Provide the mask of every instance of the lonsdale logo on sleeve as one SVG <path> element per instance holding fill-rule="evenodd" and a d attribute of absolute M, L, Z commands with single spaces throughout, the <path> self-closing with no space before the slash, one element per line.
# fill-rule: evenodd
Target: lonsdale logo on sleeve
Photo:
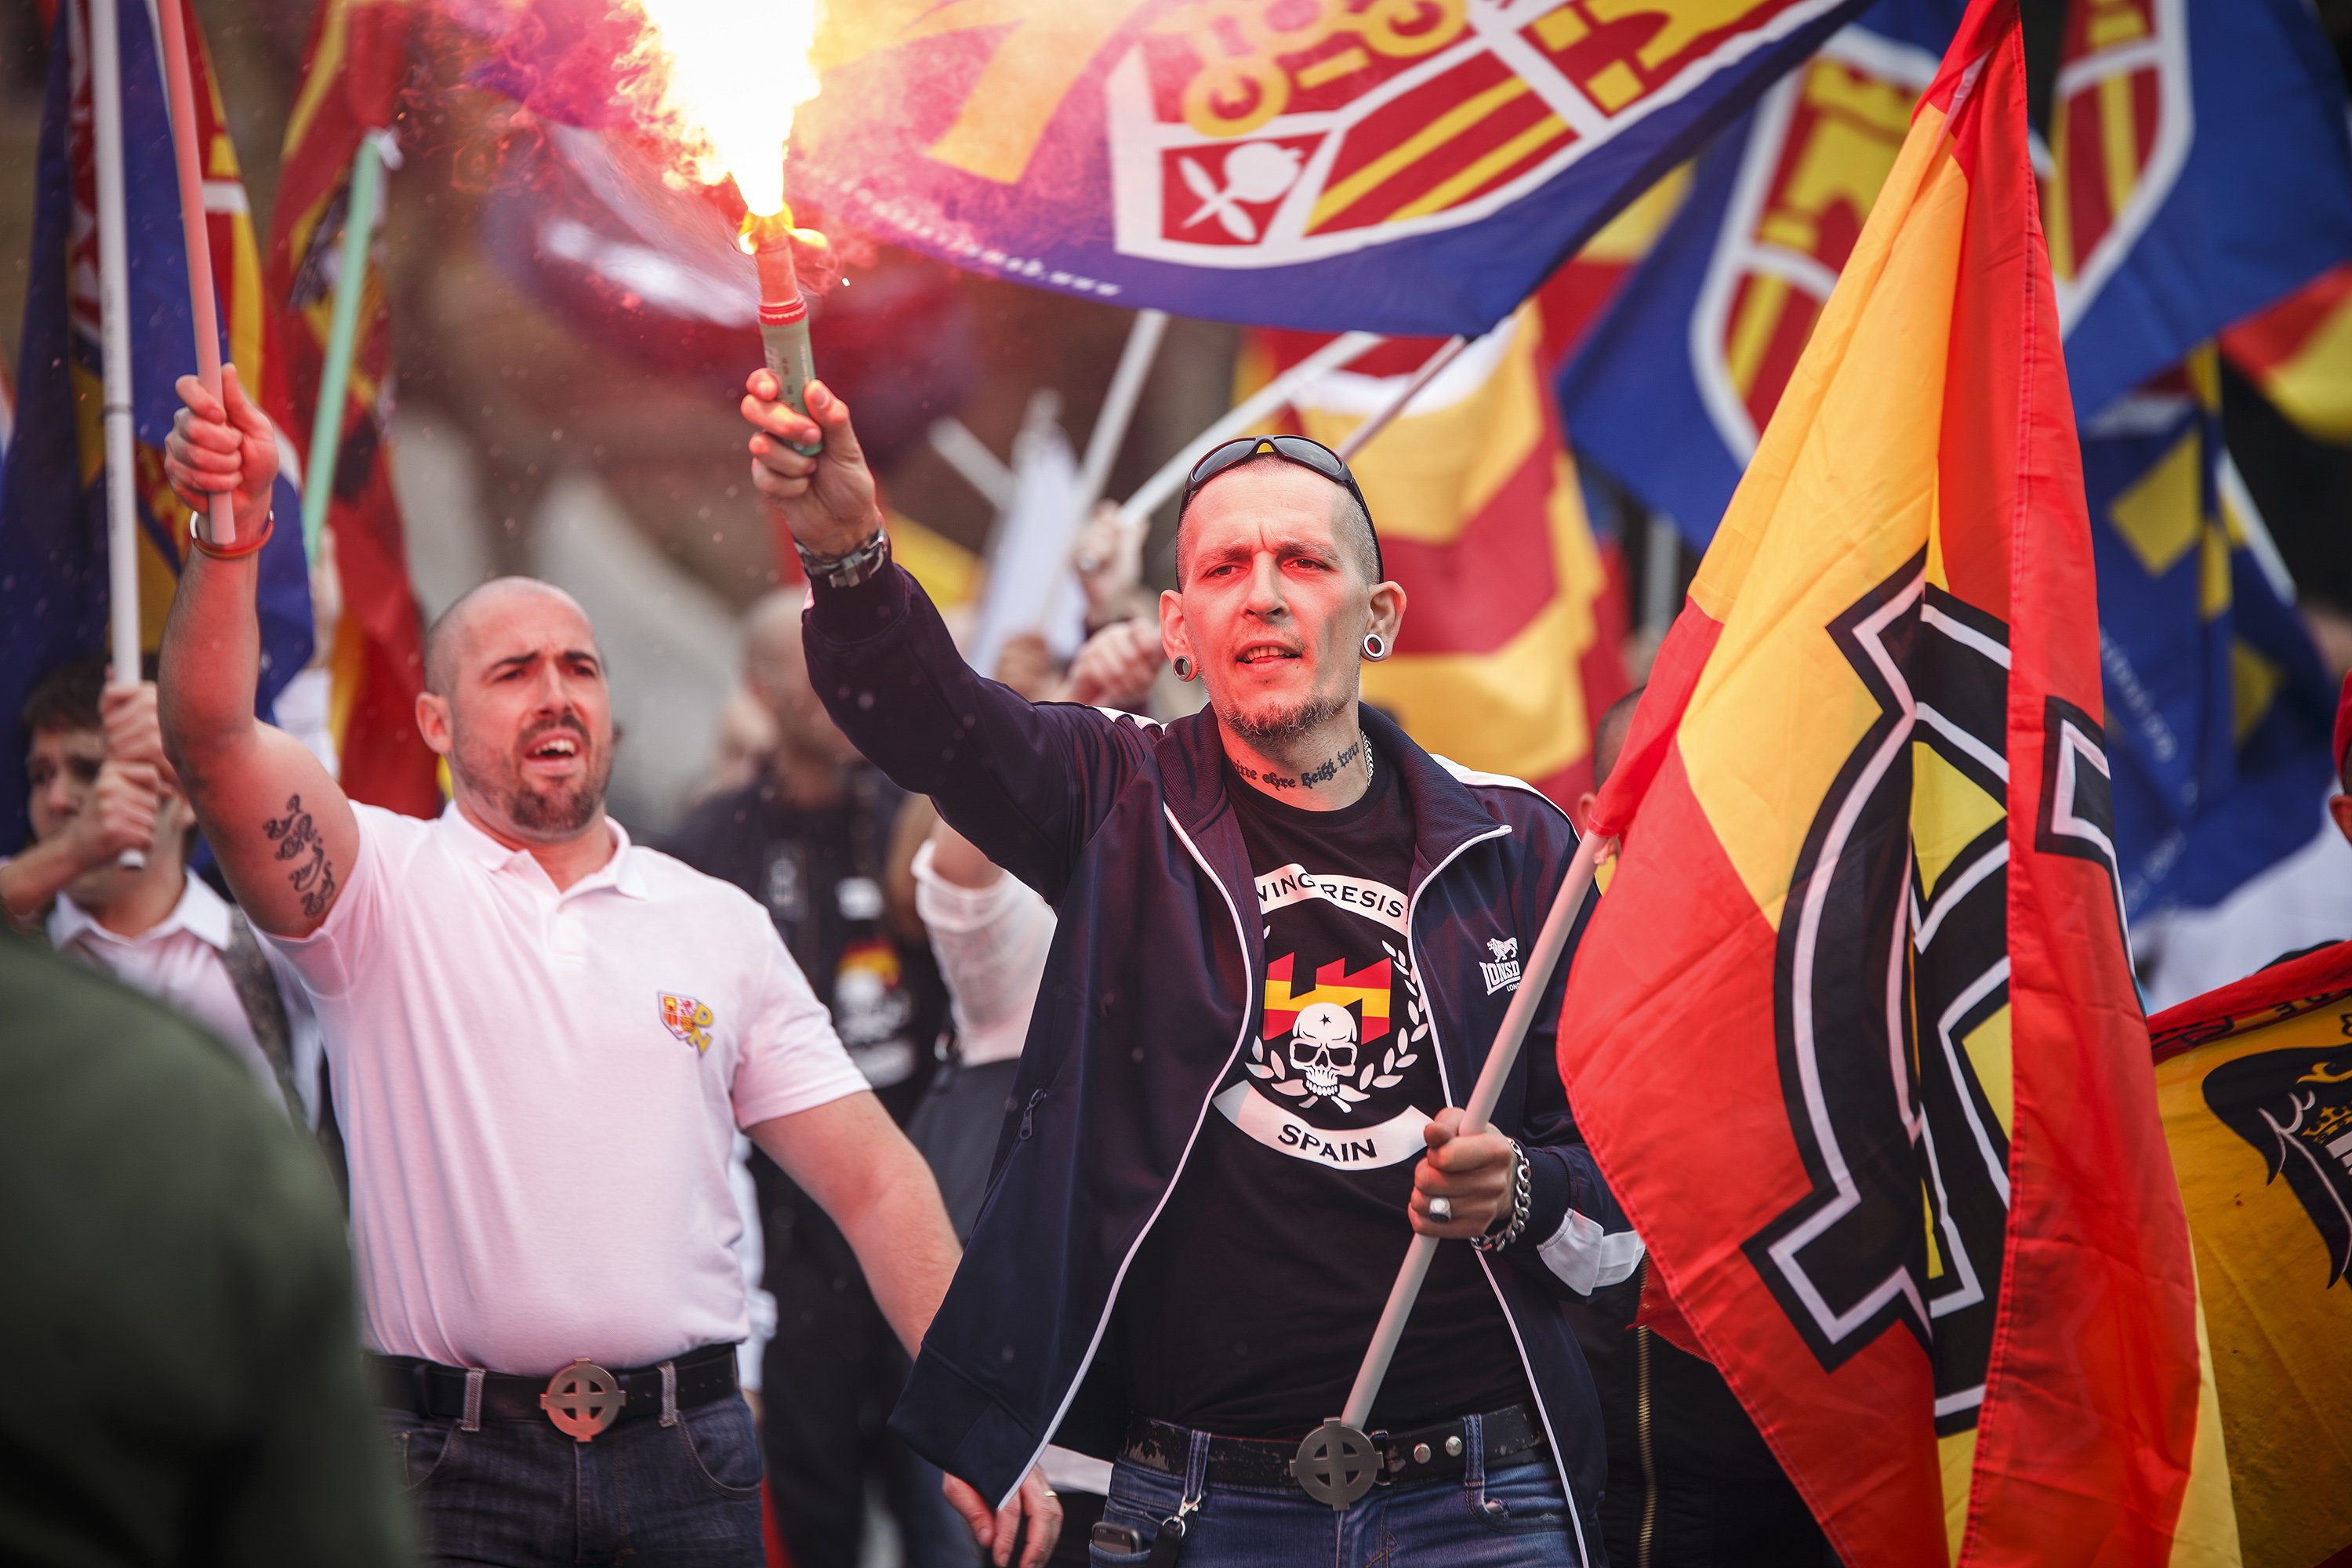
<path fill-rule="evenodd" d="M 677 994 L 660 993 L 657 997 L 661 1023 L 673 1036 L 694 1047 L 698 1055 L 706 1053 L 711 1041 L 709 1031 L 714 1021 L 714 1014 L 709 1005 L 693 998 Z"/>

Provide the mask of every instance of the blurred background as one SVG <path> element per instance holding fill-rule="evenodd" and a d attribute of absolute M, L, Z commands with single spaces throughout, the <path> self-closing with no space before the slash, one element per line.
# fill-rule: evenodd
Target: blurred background
<path fill-rule="evenodd" d="M 750 489 L 734 399 L 761 351 L 756 333 L 677 254 L 632 246 L 614 213 L 679 198 L 592 134 L 542 118 L 428 55 L 404 99 L 380 263 L 392 336 L 391 442 L 410 578 L 426 620 L 487 574 L 528 572 L 564 585 L 588 607 L 606 642 L 623 742 L 612 807 L 635 831 L 658 834 L 675 823 L 710 772 L 720 711 L 740 667 L 736 614 L 779 580 L 780 535 Z M 908 559 L 942 601 L 974 594 L 1026 421 L 1055 416 L 1075 447 L 1085 445 L 1134 317 L 1129 310 L 964 271 L 877 242 L 826 217 L 849 282 L 815 303 L 817 362 L 856 408 Z M 2352 663 L 2352 452 L 2284 416 L 2224 355 L 2217 368 L 2226 441 L 2294 584 L 2294 595 L 2331 676 Z M 1595 616 L 1628 680 L 1638 681 L 1712 523 L 1677 530 L 1612 469 L 1612 452 L 1583 447 L 1573 409 L 1565 430 L 1608 584 Z M 258 230 L 267 230 L 314 8 L 297 0 L 200 0 L 196 5 Z M 1278 335 L 1180 318 L 1171 322 L 1110 470 L 1108 495 L 1121 498 L 1286 357 Z M 0 29 L 0 363 L 18 364 L 47 46 L 35 0 L 5 0 Z M 2036 114 L 2045 133 L 2067 16 L 2065 0 L 2028 0 L 2023 8 Z M 1150 585 L 1167 582 L 1172 506 L 1160 507 L 1143 560 Z M 2341 62 L 2352 47 L 2352 0 L 2322 0 L 2316 10 Z M 1604 289 L 1574 304 L 1568 331 L 1583 331 L 1607 298 Z M 1643 237 L 1653 237 L 1681 195 L 1667 182 Z"/>

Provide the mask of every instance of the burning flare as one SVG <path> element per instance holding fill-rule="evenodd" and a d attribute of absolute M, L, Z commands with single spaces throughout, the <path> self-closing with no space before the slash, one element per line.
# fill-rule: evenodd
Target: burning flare
<path fill-rule="evenodd" d="M 677 122 L 684 151 L 702 182 L 714 184 L 731 174 L 751 215 L 772 215 L 784 210 L 783 154 L 796 107 L 816 96 L 819 83 L 809 58 L 818 26 L 820 0 L 637 0 L 648 23 L 645 48 L 662 69 L 661 112 Z"/>

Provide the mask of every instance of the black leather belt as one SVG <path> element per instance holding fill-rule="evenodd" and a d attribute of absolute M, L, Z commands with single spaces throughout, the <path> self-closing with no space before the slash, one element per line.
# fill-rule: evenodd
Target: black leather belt
<path fill-rule="evenodd" d="M 437 1420 L 548 1421 L 583 1442 L 616 1424 L 660 1415 L 665 1408 L 665 1365 L 670 1369 L 669 1407 L 684 1410 L 733 1396 L 738 1387 L 735 1345 L 704 1346 L 666 1363 L 608 1371 L 583 1360 L 545 1379 L 495 1373 L 480 1373 L 477 1406 L 468 1412 L 469 1371 L 413 1357 L 371 1354 L 366 1357 L 379 1398 L 384 1405 Z"/>
<path fill-rule="evenodd" d="M 1393 1485 L 1462 1475 L 1466 1469 L 1466 1419 L 1458 1419 L 1401 1432 L 1375 1432 L 1370 1436 L 1381 1457 L 1377 1484 Z M 1297 1485 L 1290 1467 L 1298 1451 L 1297 1441 L 1211 1436 L 1206 1461 L 1206 1481 L 1212 1485 L 1279 1489 Z M 1181 1479 L 1186 1473 L 1192 1433 L 1187 1428 L 1139 1416 L 1130 1422 L 1121 1457 L 1125 1461 Z M 1546 1447 L 1544 1432 L 1524 1405 L 1516 1405 L 1480 1417 L 1486 1464 L 1492 1468 Z"/>

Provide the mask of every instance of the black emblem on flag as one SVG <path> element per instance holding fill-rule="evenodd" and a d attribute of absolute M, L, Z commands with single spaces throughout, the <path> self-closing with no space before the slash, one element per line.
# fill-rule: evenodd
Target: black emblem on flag
<path fill-rule="evenodd" d="M 2008 644 L 2004 625 L 1926 582 L 1923 553 L 1827 628 L 1881 710 L 1825 795 L 1804 843 L 1780 922 L 1775 989 L 1776 1035 L 1785 1106 L 1813 1191 L 1745 1244 L 1745 1252 L 1825 1369 L 1838 1367 L 1897 1323 L 1921 1342 L 1934 1365 L 1938 1434 L 1974 1426 L 1989 1361 L 2008 1215 L 2008 1135 L 1973 1067 L 1977 1041 L 2005 1038 L 2009 966 L 2006 941 Z"/>
<path fill-rule="evenodd" d="M 2202 1095 L 2212 1112 L 2264 1159 L 2267 1183 L 2284 1176 L 2322 1238 L 2328 1255 L 2327 1288 L 2332 1288 L 2352 1267 L 2352 1044 L 2339 1042 L 2327 1047 L 2276 1049 L 2242 1056 L 2216 1068 L 2203 1078 Z M 2352 1013 L 2344 1014 L 2346 1034 L 2352 1037 Z"/>

